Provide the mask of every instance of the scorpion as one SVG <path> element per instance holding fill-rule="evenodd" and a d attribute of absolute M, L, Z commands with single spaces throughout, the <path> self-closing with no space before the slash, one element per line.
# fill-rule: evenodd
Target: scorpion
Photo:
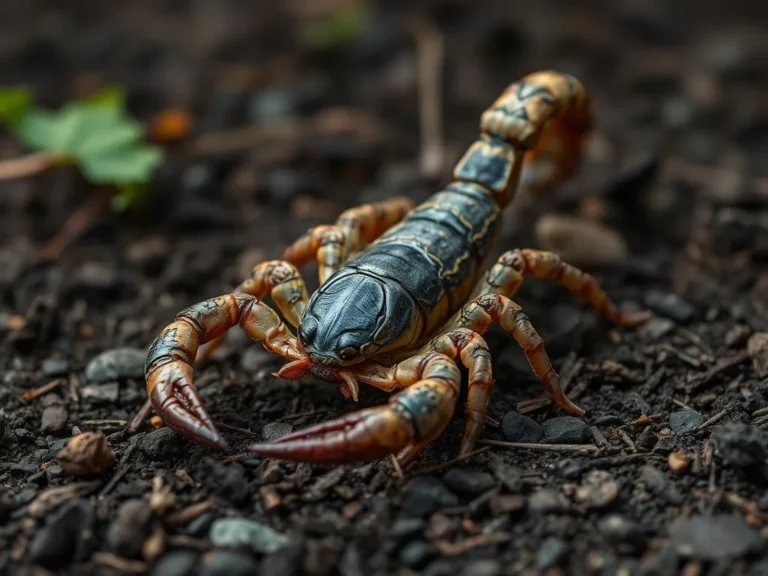
<path fill-rule="evenodd" d="M 523 180 L 534 189 L 550 188 L 573 173 L 580 160 L 593 119 L 591 103 L 583 85 L 571 75 L 540 70 L 508 86 L 481 118 L 479 138 L 468 148 L 453 170 L 451 183 L 418 206 L 404 196 L 348 209 L 331 225 L 317 225 L 285 249 L 282 259 L 261 263 L 234 292 L 195 304 L 183 311 L 158 336 L 150 347 L 144 369 L 151 405 L 168 426 L 193 441 L 224 449 L 228 445 L 211 419 L 193 383 L 193 364 L 200 360 L 200 345 L 217 346 L 236 324 L 271 353 L 288 360 L 274 376 L 293 381 L 310 374 L 319 380 L 337 383 L 344 397 L 357 401 L 360 382 L 393 393 L 386 405 L 360 410 L 271 440 L 250 445 L 251 452 L 265 457 L 319 464 L 363 463 L 394 455 L 401 466 L 409 463 L 442 433 L 453 417 L 461 390 L 460 362 L 467 370 L 466 424 L 459 455 L 470 454 L 485 427 L 489 395 L 494 383 L 490 350 L 483 335 L 496 322 L 519 343 L 533 371 L 554 402 L 570 415 L 583 416 L 585 412 L 568 398 L 544 348 L 544 342 L 518 304 L 511 300 L 527 276 L 554 281 L 577 295 L 610 322 L 623 327 L 635 327 L 650 317 L 650 312 L 621 313 L 595 279 L 549 251 L 518 249 L 505 252 L 488 270 L 486 266 L 500 231 L 503 212 Z M 320 286 L 310 299 L 298 266 L 317 260 Z M 262 300 L 268 293 L 285 321 Z"/>

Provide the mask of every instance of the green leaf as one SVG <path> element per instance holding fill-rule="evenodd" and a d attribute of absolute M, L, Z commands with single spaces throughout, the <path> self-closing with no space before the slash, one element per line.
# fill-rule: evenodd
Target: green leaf
<path fill-rule="evenodd" d="M 17 123 L 30 107 L 32 102 L 31 94 L 28 88 L 20 86 L 6 87 L 0 89 L 0 122 L 12 125 Z"/>
<path fill-rule="evenodd" d="M 327 49 L 343 43 L 360 35 L 367 25 L 369 17 L 368 8 L 365 2 L 347 0 L 334 12 L 329 15 L 317 18 L 307 24 L 303 33 L 305 43 L 314 49 Z"/>
<path fill-rule="evenodd" d="M 112 209 L 118 212 L 122 212 L 142 205 L 146 200 L 149 194 L 150 188 L 149 184 L 124 184 L 119 186 L 119 191 L 117 195 L 113 196 L 112 201 Z"/>
<path fill-rule="evenodd" d="M 73 159 L 80 167 L 85 177 L 93 183 L 118 185 L 146 183 L 150 181 L 155 170 L 163 160 L 163 150 L 143 143 L 144 127 L 125 113 L 122 92 L 113 89 L 105 91 L 83 101 L 67 104 L 60 111 L 32 110 L 23 117 L 17 126 L 18 136 L 28 147 L 55 153 L 63 159 Z"/>

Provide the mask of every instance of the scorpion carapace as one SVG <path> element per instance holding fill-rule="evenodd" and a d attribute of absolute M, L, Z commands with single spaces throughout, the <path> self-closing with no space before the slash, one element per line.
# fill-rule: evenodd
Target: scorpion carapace
<path fill-rule="evenodd" d="M 513 198 L 522 174 L 528 186 L 548 188 L 573 172 L 578 163 L 591 121 L 590 103 L 582 85 L 572 77 L 554 72 L 536 72 L 511 85 L 481 117 L 481 135 L 455 167 L 452 182 L 417 208 L 405 197 L 346 210 L 332 226 L 316 226 L 284 251 L 283 260 L 263 263 L 231 294 L 204 301 L 181 312 L 153 343 L 146 362 L 147 389 L 154 408 L 170 428 L 191 439 L 223 448 L 227 445 L 209 416 L 194 387 L 192 364 L 204 355 L 198 346 L 209 342 L 208 351 L 221 342 L 227 330 L 237 324 L 267 350 L 288 360 L 276 376 L 295 380 L 309 373 L 323 380 L 338 382 L 344 396 L 357 400 L 359 381 L 393 393 L 388 405 L 359 411 L 251 448 L 256 454 L 284 459 L 330 464 L 368 461 L 395 453 L 403 464 L 440 435 L 453 416 L 461 385 L 458 361 L 469 370 L 463 455 L 472 450 L 485 425 L 488 400 L 493 381 L 490 351 L 482 335 L 497 321 L 523 349 L 533 370 L 555 402 L 571 415 L 584 413 L 566 397 L 537 332 L 512 298 L 527 275 L 552 280 L 578 295 L 610 321 L 628 328 L 646 320 L 648 314 L 620 314 L 592 277 L 567 264 L 553 253 L 524 249 L 505 252 L 485 274 L 486 265 L 500 228 L 502 211 Z M 321 286 L 310 299 L 298 267 L 316 257 Z M 298 337 L 262 299 L 269 295 Z"/>

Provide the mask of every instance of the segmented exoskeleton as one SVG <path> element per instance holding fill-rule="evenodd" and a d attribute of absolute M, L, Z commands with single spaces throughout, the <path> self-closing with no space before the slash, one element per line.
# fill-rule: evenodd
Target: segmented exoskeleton
<path fill-rule="evenodd" d="M 511 85 L 481 117 L 481 135 L 454 168 L 452 183 L 417 207 L 403 197 L 344 211 L 334 226 L 317 226 L 286 249 L 282 260 L 257 265 L 251 277 L 230 294 L 202 302 L 185 310 L 155 339 L 146 362 L 146 378 L 152 405 L 168 425 L 189 438 L 220 447 L 227 446 L 203 406 L 193 384 L 192 369 L 200 344 L 221 342 L 224 332 L 237 323 L 267 350 L 290 360 L 276 375 L 293 380 L 309 373 L 323 380 L 340 382 L 343 394 L 356 400 L 359 381 L 394 393 L 388 405 L 356 412 L 251 448 L 256 454 L 300 461 L 324 463 L 361 462 L 396 453 L 404 464 L 439 435 L 453 416 L 461 385 L 457 361 L 470 371 L 462 455 L 472 449 L 485 424 L 488 399 L 493 382 L 490 351 L 482 335 L 496 321 L 522 346 L 533 370 L 556 403 L 570 414 L 580 415 L 584 412 L 565 396 L 538 333 L 512 298 L 527 275 L 553 280 L 584 299 L 608 320 L 623 326 L 635 326 L 647 317 L 646 313 L 620 314 L 591 276 L 565 263 L 553 253 L 522 249 L 505 252 L 485 275 L 487 261 L 500 230 L 502 211 L 512 201 L 523 171 L 528 185 L 548 188 L 572 173 L 578 162 L 592 117 L 589 100 L 582 85 L 572 77 L 554 72 L 536 72 Z M 310 297 L 297 267 L 316 257 L 321 287 Z M 295 337 L 277 314 L 261 300 L 268 294 L 297 333 Z"/>

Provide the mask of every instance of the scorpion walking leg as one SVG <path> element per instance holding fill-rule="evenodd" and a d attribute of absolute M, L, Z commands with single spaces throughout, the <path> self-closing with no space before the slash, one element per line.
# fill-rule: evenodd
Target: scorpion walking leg
<path fill-rule="evenodd" d="M 389 390 L 405 388 L 390 398 L 388 405 L 357 411 L 328 422 L 322 423 L 280 438 L 276 441 L 252 445 L 251 450 L 258 455 L 296 461 L 326 464 L 341 464 L 373 461 L 390 454 L 399 453 L 398 459 L 403 465 L 412 460 L 422 448 L 439 436 L 452 417 L 460 387 L 460 374 L 455 362 L 444 354 L 429 352 L 406 360 L 391 368 L 370 364 L 362 365 L 354 374 L 358 379 Z"/>
<path fill-rule="evenodd" d="M 335 225 L 324 225 L 313 228 L 284 250 L 283 259 L 297 265 L 301 265 L 316 257 L 318 262 L 319 281 L 322 285 L 331 275 L 339 269 L 349 256 L 359 251 L 389 228 L 403 219 L 413 205 L 411 199 L 399 197 L 382 202 L 369 204 L 347 210 L 340 215 Z"/>
<path fill-rule="evenodd" d="M 553 280 L 572 292 L 577 294 L 600 314 L 611 322 L 624 327 L 633 327 L 646 321 L 651 315 L 647 312 L 628 314 L 620 313 L 601 288 L 594 277 L 565 262 L 553 252 L 525 249 L 505 252 L 490 270 L 482 288 L 480 294 L 501 294 L 512 298 L 521 285 L 526 274 L 542 279 Z"/>
<path fill-rule="evenodd" d="M 193 384 L 193 369 L 191 365 L 199 345 L 215 338 L 238 323 L 252 339 L 260 343 L 270 352 L 294 361 L 283 368 L 305 361 L 299 349 L 296 339 L 274 311 L 254 296 L 243 294 L 232 294 L 200 302 L 182 311 L 170 325 L 165 328 L 152 344 L 146 361 L 145 374 L 149 398 L 155 410 L 171 428 L 187 438 L 225 449 L 226 443 L 212 422 Z"/>
<path fill-rule="evenodd" d="M 292 326 L 297 327 L 306 308 L 309 298 L 304 280 L 296 267 L 288 262 L 279 260 L 274 260 L 262 263 L 254 267 L 250 277 L 239 285 L 233 292 L 252 295 L 261 300 L 268 293 L 286 319 Z M 226 332 L 208 342 L 199 350 L 195 362 L 199 363 L 205 360 L 226 341 Z"/>

